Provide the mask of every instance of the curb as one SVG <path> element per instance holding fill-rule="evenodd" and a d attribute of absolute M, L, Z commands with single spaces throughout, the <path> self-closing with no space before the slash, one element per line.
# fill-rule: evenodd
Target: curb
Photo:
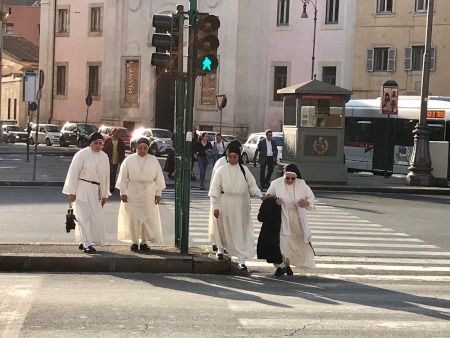
<path fill-rule="evenodd" d="M 374 193 L 411 194 L 428 195 L 450 195 L 450 188 L 420 187 L 409 186 L 399 187 L 379 187 L 357 186 L 335 185 L 317 185 L 311 184 L 310 186 L 313 191 L 345 192 Z M 0 181 L 0 186 L 9 186 L 13 187 L 24 186 L 59 187 L 64 187 L 64 181 Z M 171 188 L 175 188 L 175 182 L 166 182 L 166 187 Z"/>
<path fill-rule="evenodd" d="M 8 252 L 8 245 L 2 245 L 2 253 L 0 253 L 0 271 L 7 272 L 105 272 L 114 273 L 118 272 L 172 273 L 219 274 L 223 274 L 231 272 L 231 260 L 228 256 L 225 260 L 218 261 L 213 254 L 160 254 L 156 252 L 151 254 L 141 254 L 114 252 L 113 247 L 109 248 L 107 246 L 99 248 L 97 254 L 90 255 L 77 253 L 66 253 L 68 248 L 70 252 L 75 250 L 72 245 L 55 245 L 51 246 L 45 245 L 27 244 L 29 245 L 18 245 L 23 252 Z M 55 253 L 60 248 L 63 253 Z M 122 251 L 129 249 L 126 245 Z M 50 246 L 51 252 L 46 252 Z M 9 246 L 13 249 L 18 246 Z"/>

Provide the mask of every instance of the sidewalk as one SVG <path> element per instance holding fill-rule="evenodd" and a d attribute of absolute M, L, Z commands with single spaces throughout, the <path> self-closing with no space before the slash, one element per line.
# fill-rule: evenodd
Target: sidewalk
<path fill-rule="evenodd" d="M 154 246 L 149 254 L 143 254 L 131 252 L 128 245 L 110 245 L 97 248 L 99 253 L 92 255 L 87 255 L 78 250 L 77 245 L 59 244 L 50 245 L 38 244 L 2 244 L 0 238 L 0 271 L 20 271 L 29 272 L 33 271 L 52 272 L 130 272 L 173 273 L 238 273 L 234 263 L 228 258 L 222 261 L 215 260 L 215 255 L 202 247 L 189 247 L 189 254 L 180 254 L 178 249 L 172 247 Z M 38 146 L 38 154 L 36 161 L 35 180 L 33 180 L 34 164 L 34 147 L 30 147 L 29 162 L 27 162 L 26 146 L 17 144 L 0 144 L 0 186 L 51 186 L 62 187 L 73 156 L 79 149 L 74 147 L 67 148 Z M 424 187 L 410 187 L 406 185 L 406 175 L 394 175 L 388 178 L 373 175 L 369 173 L 348 173 L 348 185 L 310 184 L 313 191 L 323 190 L 328 191 L 428 194 L 450 195 L 450 188 Z M 194 170 L 197 180 L 191 183 L 191 190 L 199 188 L 199 171 L 196 163 Z M 250 164 L 248 167 L 258 182 L 260 168 Z M 205 184 L 209 187 L 212 168 L 209 164 L 207 171 Z M 167 187 L 174 187 L 174 180 L 169 180 L 165 172 Z M 166 158 L 158 158 L 163 168 Z"/>

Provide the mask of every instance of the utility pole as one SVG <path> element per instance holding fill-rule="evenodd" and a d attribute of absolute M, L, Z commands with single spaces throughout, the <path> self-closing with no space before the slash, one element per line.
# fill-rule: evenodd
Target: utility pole
<path fill-rule="evenodd" d="M 433 186 L 434 182 L 434 177 L 431 173 L 432 167 L 429 145 L 431 132 L 430 128 L 427 124 L 427 114 L 430 72 L 431 58 L 431 46 L 433 22 L 434 0 L 429 0 L 428 5 L 425 47 L 424 59 L 422 73 L 421 107 L 419 122 L 413 132 L 414 136 L 414 146 L 409 169 L 410 171 L 407 176 L 406 181 L 408 186 Z"/>
<path fill-rule="evenodd" d="M 4 10 L 3 12 L 4 6 L 4 0 L 0 0 L 0 51 L 0 118 L 1 120 L 2 112 L 2 76 L 3 76 L 2 72 L 3 64 L 2 65 L 3 57 L 3 34 L 4 14 Z M 3 142 L 1 138 L 0 143 Z"/>

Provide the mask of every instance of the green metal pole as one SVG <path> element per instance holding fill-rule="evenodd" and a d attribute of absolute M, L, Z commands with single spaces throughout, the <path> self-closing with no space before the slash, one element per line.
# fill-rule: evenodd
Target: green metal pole
<path fill-rule="evenodd" d="M 193 115 L 194 94 L 195 86 L 195 34 L 198 14 L 197 9 L 197 0 L 190 0 L 189 15 L 189 37 L 188 54 L 187 79 L 186 106 L 184 123 L 185 135 L 184 142 L 185 144 L 183 156 L 183 170 L 182 174 L 183 194 L 183 215 L 181 233 L 181 253 L 188 253 L 189 235 L 189 214 L 190 192 L 190 172 L 192 153 L 192 138 L 196 135 L 192 135 Z"/>
<path fill-rule="evenodd" d="M 175 80 L 176 118 L 176 122 L 175 131 L 176 135 L 175 140 L 175 209 L 175 246 L 180 248 L 182 209 L 183 202 L 182 185 L 182 178 L 181 174 L 182 170 L 182 166 L 181 155 L 184 154 L 184 144 L 183 140 L 184 130 L 184 126 L 183 122 L 184 118 L 185 83 L 184 74 L 180 74 Z"/>

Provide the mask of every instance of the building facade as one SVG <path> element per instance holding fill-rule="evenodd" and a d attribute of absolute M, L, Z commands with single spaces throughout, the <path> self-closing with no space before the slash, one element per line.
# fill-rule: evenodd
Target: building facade
<path fill-rule="evenodd" d="M 305 2 L 294 0 L 277 0 L 270 2 L 264 10 L 270 15 L 267 23 L 269 30 L 266 58 L 266 73 L 264 77 L 262 90 L 264 94 L 264 119 L 261 124 L 265 128 L 271 128 L 275 130 L 281 130 L 283 106 L 283 97 L 276 93 L 277 89 L 305 82 L 311 80 L 311 73 L 313 78 L 351 90 L 352 86 L 353 52 L 353 31 L 355 16 L 356 0 L 339 1 L 335 0 L 310 0 L 303 6 Z M 314 47 L 314 70 L 312 65 L 313 49 Z M 316 15 L 316 29 L 314 25 L 314 19 Z M 314 40 L 314 28 L 316 36 Z"/>
<path fill-rule="evenodd" d="M 353 98 L 379 98 L 383 83 L 390 79 L 398 82 L 400 95 L 420 95 L 427 20 L 427 0 L 372 0 L 370 1 L 358 1 L 356 13 L 354 47 L 353 86 Z M 450 96 L 450 92 L 447 85 L 448 79 L 446 68 L 450 61 L 450 54 L 448 50 L 448 33 L 450 26 L 448 19 L 448 13 L 450 13 L 450 1 L 442 0 L 436 0 L 434 9 L 431 64 L 429 91 L 430 95 Z"/>
<path fill-rule="evenodd" d="M 36 45 L 39 45 L 40 33 L 40 10 L 39 1 L 35 0 L 3 0 L 5 13 L 9 13 L 7 17 L 4 21 L 4 34 L 22 36 Z"/>

